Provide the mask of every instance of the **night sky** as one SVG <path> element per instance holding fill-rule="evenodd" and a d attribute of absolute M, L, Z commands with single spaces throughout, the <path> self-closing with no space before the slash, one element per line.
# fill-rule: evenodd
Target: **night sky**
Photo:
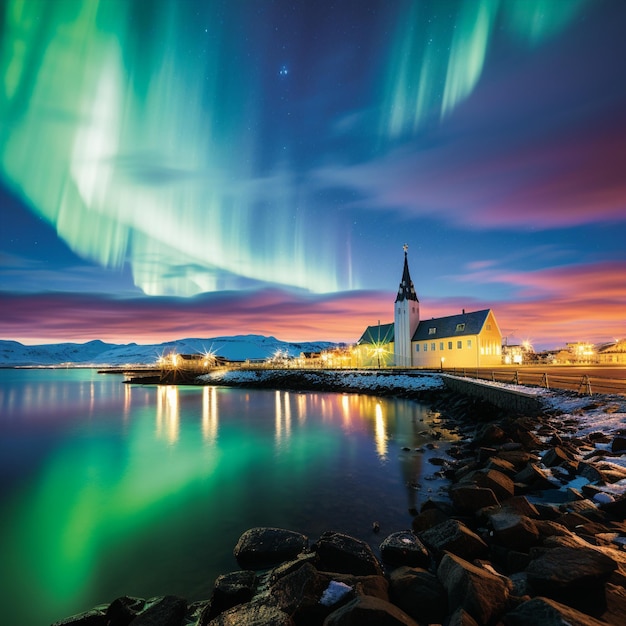
<path fill-rule="evenodd" d="M 331 1 L 212 0 L 0 0 L 0 338 L 32 343 L 90 340 L 144 343 L 178 338 L 258 333 L 289 340 L 356 341 L 367 324 L 391 321 L 405 242 L 423 319 L 490 307 L 510 344 L 530 340 L 537 348 L 562 346 L 569 341 L 603 342 L 626 336 L 626 4 L 621 0 L 342 0 Z"/>

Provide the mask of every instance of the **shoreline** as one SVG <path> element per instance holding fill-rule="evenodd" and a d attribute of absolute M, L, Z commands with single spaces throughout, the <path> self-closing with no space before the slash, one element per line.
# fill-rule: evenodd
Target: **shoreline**
<path fill-rule="evenodd" d="M 439 470 L 448 480 L 448 498 L 427 500 L 414 515 L 412 529 L 381 536 L 380 557 L 361 539 L 330 532 L 311 542 L 294 531 L 278 529 L 250 529 L 233 549 L 242 570 L 217 577 L 211 599 L 192 603 L 170 596 L 150 600 L 118 599 L 110 604 L 55 624 L 119 624 L 110 618 L 120 611 L 136 623 L 217 625 L 236 624 L 341 624 L 378 614 L 380 623 L 417 624 L 424 622 L 477 625 L 481 623 L 530 624 L 547 615 L 576 624 L 625 623 L 626 613 L 626 397 L 580 397 L 568 392 L 541 393 L 545 408 L 539 416 L 514 415 L 441 388 L 435 373 L 411 389 L 390 378 L 384 384 L 373 374 L 341 385 L 329 377 L 255 376 L 256 380 L 204 380 L 204 384 L 316 392 L 360 393 L 416 399 L 440 413 L 444 427 L 455 428 L 461 439 L 450 445 Z"/>

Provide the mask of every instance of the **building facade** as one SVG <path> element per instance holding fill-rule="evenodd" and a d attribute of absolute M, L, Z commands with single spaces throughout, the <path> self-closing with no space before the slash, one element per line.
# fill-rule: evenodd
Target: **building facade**
<path fill-rule="evenodd" d="M 471 312 L 426 320 L 420 320 L 419 303 L 409 271 L 406 245 L 404 251 L 404 264 L 402 276 L 394 305 L 394 323 L 369 326 L 358 341 L 355 352 L 357 366 L 381 367 L 391 365 L 398 367 L 451 368 L 468 368 L 496 366 L 502 363 L 502 336 L 493 312 L 489 309 Z"/>

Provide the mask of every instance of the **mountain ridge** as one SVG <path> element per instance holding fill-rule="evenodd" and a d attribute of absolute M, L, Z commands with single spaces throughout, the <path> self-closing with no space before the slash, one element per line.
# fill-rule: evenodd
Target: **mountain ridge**
<path fill-rule="evenodd" d="M 153 344 L 138 344 L 134 342 L 126 344 L 107 343 L 100 340 L 93 340 L 83 343 L 68 342 L 55 344 L 25 345 L 13 340 L 0 340 L 0 367 L 31 366 L 51 366 L 64 364 L 101 366 L 110 365 L 149 365 L 155 363 L 159 357 L 172 352 L 181 354 L 212 353 L 230 360 L 265 359 L 280 351 L 290 356 L 297 356 L 302 352 L 316 352 L 337 346 L 338 344 L 324 341 L 312 342 L 286 342 L 270 336 L 248 334 L 248 335 L 223 336 L 204 338 L 184 338 Z"/>

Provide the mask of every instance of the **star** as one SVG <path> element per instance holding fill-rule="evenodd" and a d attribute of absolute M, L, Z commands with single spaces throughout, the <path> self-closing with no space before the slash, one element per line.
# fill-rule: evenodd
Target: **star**
<path fill-rule="evenodd" d="M 287 76 L 289 72 L 288 71 L 287 67 L 284 65 L 282 65 L 279 71 L 279 75 L 283 77 Z"/>

